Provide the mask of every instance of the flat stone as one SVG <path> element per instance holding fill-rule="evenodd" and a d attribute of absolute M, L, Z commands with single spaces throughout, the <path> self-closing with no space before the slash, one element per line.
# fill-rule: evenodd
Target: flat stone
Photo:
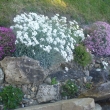
<path fill-rule="evenodd" d="M 90 97 L 95 99 L 95 101 L 106 99 L 110 97 L 110 80 L 109 82 L 101 84 L 97 86 L 96 86 L 93 88 L 81 94 L 80 94 L 79 98 L 81 98 Z"/>
<path fill-rule="evenodd" d="M 15 110 L 93 110 L 95 107 L 94 99 L 90 98 L 80 98 L 82 99 L 78 99 L 64 100 L 53 103 L 43 104 L 28 107 L 17 109 Z"/>

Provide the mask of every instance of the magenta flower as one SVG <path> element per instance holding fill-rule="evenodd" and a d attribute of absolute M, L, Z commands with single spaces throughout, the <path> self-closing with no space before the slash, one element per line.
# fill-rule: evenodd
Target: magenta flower
<path fill-rule="evenodd" d="M 98 55 L 103 55 L 107 56 L 110 55 L 110 25 L 108 23 L 99 21 L 95 23 L 90 27 L 91 32 L 90 30 L 89 36 L 91 37 L 87 37 L 85 40 L 85 44 L 89 50 Z"/>
<path fill-rule="evenodd" d="M 15 42 L 16 38 L 14 34 L 10 28 L 0 27 L 0 60 L 1 60 L 6 56 L 8 56 L 12 54 L 15 50 Z"/>

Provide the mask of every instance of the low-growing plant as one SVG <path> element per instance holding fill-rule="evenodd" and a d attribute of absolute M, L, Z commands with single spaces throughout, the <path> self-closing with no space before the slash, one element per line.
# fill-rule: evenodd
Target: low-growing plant
<path fill-rule="evenodd" d="M 57 84 L 58 83 L 56 79 L 56 77 L 55 77 L 51 79 L 51 85 Z"/>
<path fill-rule="evenodd" d="M 87 82 L 86 84 L 85 82 L 85 88 L 87 89 L 91 89 L 92 87 L 92 83 L 91 82 Z"/>
<path fill-rule="evenodd" d="M 76 44 L 80 41 L 84 40 L 85 36 L 84 38 L 83 30 L 81 29 L 76 21 L 70 21 L 67 23 L 66 17 L 59 17 L 59 13 L 54 16 L 50 18 L 47 18 L 49 17 L 43 15 L 39 15 L 35 13 L 27 13 L 29 14 L 23 13 L 25 14 L 17 15 L 14 19 L 14 21 L 15 25 L 10 27 L 15 31 L 15 32 L 17 36 L 16 43 L 16 48 L 15 56 L 19 56 L 26 55 L 30 57 L 40 61 L 41 65 L 45 67 L 49 67 L 51 65 L 55 63 L 67 61 L 66 62 L 73 60 L 73 53 L 74 45 Z"/>
<path fill-rule="evenodd" d="M 0 27 L 0 60 L 1 60 L 6 56 L 10 56 L 15 50 L 15 42 L 16 38 L 12 30 L 13 29 L 2 27 Z"/>
<path fill-rule="evenodd" d="M 110 55 L 110 25 L 108 23 L 99 21 L 95 23 L 89 28 L 89 33 L 87 34 L 89 34 L 87 38 L 85 40 L 85 45 L 86 45 L 89 50 L 90 48 L 90 51 L 98 55 L 99 55 L 103 56 L 102 55 L 106 56 Z"/>
<path fill-rule="evenodd" d="M 14 109 L 19 105 L 22 100 L 23 96 L 23 92 L 18 88 L 10 86 L 6 86 L 6 88 L 5 86 L 1 92 L 0 90 L 0 100 L 4 105 L 4 110 L 10 109 Z"/>
<path fill-rule="evenodd" d="M 74 60 L 79 64 L 84 67 L 88 65 L 91 61 L 91 56 L 89 52 L 88 53 L 86 47 L 82 45 L 79 45 L 75 47 L 74 52 Z"/>
<path fill-rule="evenodd" d="M 73 98 L 78 91 L 78 87 L 77 86 L 73 81 L 69 80 L 65 81 L 67 82 L 62 86 L 62 92 L 61 93 L 63 97 L 66 96 L 70 98 Z"/>

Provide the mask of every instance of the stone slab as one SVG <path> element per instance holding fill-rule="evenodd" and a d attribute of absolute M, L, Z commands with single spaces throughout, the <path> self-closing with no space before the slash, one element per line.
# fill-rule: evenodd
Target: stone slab
<path fill-rule="evenodd" d="M 94 99 L 90 98 L 77 98 L 79 99 L 75 98 L 77 99 L 64 100 L 53 103 L 43 104 L 32 106 L 18 109 L 15 110 L 93 110 L 95 107 Z"/>

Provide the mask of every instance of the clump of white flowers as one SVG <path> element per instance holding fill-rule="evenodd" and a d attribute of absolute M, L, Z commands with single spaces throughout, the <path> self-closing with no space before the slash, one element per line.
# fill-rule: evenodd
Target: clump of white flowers
<path fill-rule="evenodd" d="M 83 33 L 83 29 L 81 29 L 76 21 L 71 21 L 67 22 L 66 17 L 60 17 L 59 14 L 57 14 L 53 17 L 49 18 L 48 17 L 43 15 L 39 15 L 35 13 L 27 13 L 29 14 L 23 13 L 25 14 L 18 15 L 15 17 L 13 21 L 14 21 L 15 25 L 11 26 L 11 30 L 12 28 L 16 33 L 16 44 L 20 44 L 18 43 L 25 45 L 27 48 L 31 46 L 32 47 L 40 46 L 38 47 L 49 54 L 50 53 L 53 51 L 60 53 L 60 54 L 66 62 L 73 60 L 73 55 L 74 45 L 79 42 L 78 41 L 80 38 L 80 40 L 84 40 L 84 38 L 85 38 Z M 37 53 L 35 49 L 33 48 L 29 51 L 31 51 L 32 56 L 35 56 Z"/>

